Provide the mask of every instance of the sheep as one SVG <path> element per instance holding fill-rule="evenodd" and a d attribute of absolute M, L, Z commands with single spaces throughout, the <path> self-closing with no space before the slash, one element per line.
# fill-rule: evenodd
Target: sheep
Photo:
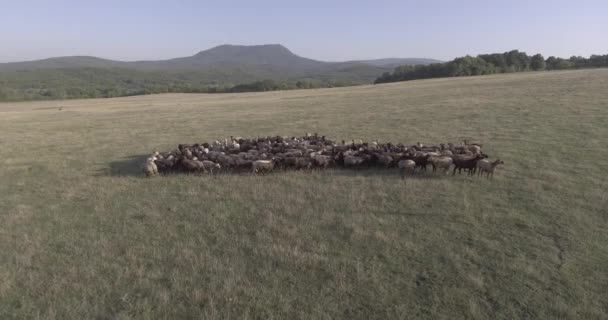
<path fill-rule="evenodd" d="M 220 152 L 216 151 L 209 151 L 211 152 L 207 153 L 207 158 L 210 160 L 215 161 L 221 154 Z"/>
<path fill-rule="evenodd" d="M 179 144 L 178 147 L 179 150 L 182 151 L 185 149 L 190 149 L 192 146 L 188 144 Z"/>
<path fill-rule="evenodd" d="M 378 162 L 382 165 L 387 168 L 389 168 L 393 162 L 393 157 L 392 157 L 389 155 L 382 155 L 378 157 Z"/>
<path fill-rule="evenodd" d="M 427 167 L 430 162 L 431 155 L 420 153 L 418 153 L 413 156 L 409 157 L 412 160 L 416 163 L 416 167 L 421 169 L 421 171 L 425 171 L 426 173 Z"/>
<path fill-rule="evenodd" d="M 254 174 L 255 174 L 262 171 L 269 172 L 273 170 L 274 166 L 274 161 L 272 160 L 257 160 L 252 163 L 252 169 Z"/>
<path fill-rule="evenodd" d="M 313 157 L 313 161 L 316 166 L 320 168 L 327 168 L 333 161 L 331 157 L 326 155 L 317 155 Z"/>
<path fill-rule="evenodd" d="M 296 163 L 295 165 L 296 169 L 310 169 L 312 165 L 312 163 L 309 158 L 298 158 L 296 159 Z"/>
<path fill-rule="evenodd" d="M 286 154 L 286 156 L 282 158 L 282 163 L 285 168 L 290 167 L 291 167 L 295 168 L 297 165 L 298 158 L 290 155 L 291 154 Z"/>
<path fill-rule="evenodd" d="M 182 157 L 179 162 L 181 167 L 183 171 L 188 172 L 197 172 L 205 169 L 202 166 L 202 161 L 199 165 L 199 161 L 195 160 L 192 160 L 185 157 Z"/>
<path fill-rule="evenodd" d="M 218 163 L 213 162 L 208 160 L 205 160 L 201 162 L 205 171 L 209 171 L 212 174 L 214 169 L 220 170 L 221 169 L 221 165 Z"/>
<path fill-rule="evenodd" d="M 315 133 L 300 138 L 292 137 L 271 136 L 248 138 L 234 137 L 218 140 L 212 143 L 180 144 L 175 151 L 163 153 L 156 151 L 152 154 L 157 173 L 175 170 L 194 173 L 214 171 L 218 169 L 233 170 L 247 169 L 256 172 L 273 170 L 277 168 L 287 169 L 326 168 L 334 164 L 348 168 L 369 167 L 398 167 L 402 170 L 420 169 L 420 171 L 426 171 L 428 164 L 432 164 L 434 173 L 437 169 L 447 172 L 454 163 L 454 175 L 457 168 L 460 173 L 464 169 L 473 174 L 478 168 L 477 164 L 479 160 L 488 157 L 481 150 L 482 145 L 466 143 L 455 145 L 451 143 L 435 145 L 419 143 L 410 144 L 372 141 L 368 143 L 358 139 L 347 142 L 343 140 L 335 143 Z M 480 174 L 489 173 L 484 170 Z"/>
<path fill-rule="evenodd" d="M 238 170 L 242 170 L 240 169 L 247 170 L 251 168 L 252 168 L 253 161 L 239 158 L 236 158 L 235 160 L 234 158 L 232 163 L 235 169 L 236 168 Z"/>
<path fill-rule="evenodd" d="M 453 152 L 449 150 L 442 150 L 440 153 L 441 156 L 447 156 L 451 157 L 453 154 Z"/>
<path fill-rule="evenodd" d="M 408 159 L 403 159 L 398 162 L 398 168 L 401 170 L 405 171 L 409 171 L 413 172 L 416 166 L 416 162 L 412 160 Z"/>
<path fill-rule="evenodd" d="M 364 158 L 356 156 L 345 156 L 343 160 L 344 162 L 344 166 L 347 167 L 352 167 L 359 166 L 364 163 Z"/>
<path fill-rule="evenodd" d="M 208 161 L 206 160 L 202 161 L 195 157 L 191 160 L 198 168 L 199 169 L 195 171 L 197 171 L 205 173 L 207 172 L 207 169 L 205 165 L 204 161 Z"/>
<path fill-rule="evenodd" d="M 159 158 L 157 158 L 154 162 L 159 172 L 165 172 L 172 171 L 175 167 L 176 162 L 174 157 L 171 155 L 165 159 Z"/>
<path fill-rule="evenodd" d="M 153 157 L 148 158 L 146 162 L 143 166 L 143 171 L 146 175 L 148 177 L 152 177 L 158 175 L 158 169 L 154 161 L 156 160 L 156 157 L 153 156 Z"/>
<path fill-rule="evenodd" d="M 297 157 L 301 157 L 303 156 L 303 152 L 301 150 L 293 149 L 289 149 L 288 148 L 287 153 L 290 156 Z"/>
<path fill-rule="evenodd" d="M 192 159 L 193 158 L 193 154 L 191 150 L 189 148 L 185 148 L 183 152 L 185 156 L 189 159 Z"/>
<path fill-rule="evenodd" d="M 474 154 L 481 154 L 481 147 L 477 145 L 466 145 L 465 147 L 467 151 L 468 151 Z"/>
<path fill-rule="evenodd" d="M 480 154 L 473 156 L 455 155 L 452 157 L 454 165 L 453 174 L 454 175 L 455 175 L 457 168 L 460 174 L 462 169 L 469 170 L 468 174 L 471 175 L 473 174 L 473 169 L 477 167 L 476 166 L 478 161 L 484 158 L 484 156 Z"/>
<path fill-rule="evenodd" d="M 484 146 L 483 145 L 478 143 L 469 143 L 467 139 L 464 139 L 463 142 L 464 145 L 474 145 L 480 147 L 480 148 Z"/>
<path fill-rule="evenodd" d="M 441 156 L 437 157 L 438 156 L 432 156 L 430 159 L 431 163 L 433 167 L 433 172 L 434 172 L 438 169 L 443 170 L 445 174 L 446 173 L 448 172 L 450 168 L 453 163 L 453 159 L 450 157 L 445 156 Z"/>
<path fill-rule="evenodd" d="M 503 161 L 499 159 L 493 162 L 491 162 L 485 159 L 484 159 L 477 162 L 478 174 L 478 176 L 484 174 L 482 173 L 486 173 L 489 180 L 490 176 L 493 179 L 494 172 L 496 168 L 499 164 L 504 164 L 504 161 Z"/>

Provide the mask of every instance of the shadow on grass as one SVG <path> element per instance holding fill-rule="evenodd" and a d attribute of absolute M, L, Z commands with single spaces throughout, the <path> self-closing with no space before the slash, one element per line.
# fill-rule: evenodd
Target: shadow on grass
<path fill-rule="evenodd" d="M 109 163 L 108 167 L 99 169 L 96 175 L 99 176 L 143 176 L 142 170 L 142 166 L 146 161 L 149 155 L 133 155 L 122 159 L 113 161 Z"/>
<path fill-rule="evenodd" d="M 448 176 L 444 174 L 434 173 L 430 170 L 423 172 L 408 173 L 404 174 L 401 170 L 394 168 L 385 169 L 387 168 L 364 168 L 354 169 L 336 168 L 333 168 L 322 171 L 317 171 L 327 175 L 346 176 L 356 176 L 371 177 L 375 176 L 382 177 L 393 177 L 409 179 L 436 179 L 446 177 Z"/>

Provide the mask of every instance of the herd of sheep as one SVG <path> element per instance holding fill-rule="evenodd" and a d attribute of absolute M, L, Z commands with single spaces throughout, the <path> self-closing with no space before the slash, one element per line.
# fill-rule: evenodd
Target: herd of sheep
<path fill-rule="evenodd" d="M 482 145 L 465 141 L 457 145 L 453 144 L 425 145 L 418 143 L 411 145 L 373 142 L 369 143 L 354 140 L 335 142 L 315 133 L 299 137 L 284 137 L 278 136 L 249 138 L 231 137 L 222 141 L 189 145 L 181 144 L 171 152 L 154 152 L 147 160 L 143 167 L 144 173 L 148 176 L 174 172 L 196 173 L 201 174 L 223 172 L 248 172 L 257 173 L 291 169 L 295 170 L 322 169 L 337 167 L 354 169 L 368 167 L 397 168 L 404 174 L 419 171 L 426 171 L 428 166 L 432 167 L 433 172 L 448 173 L 451 169 L 453 175 L 464 171 L 471 175 L 475 174 L 480 175 L 485 174 L 488 178 L 492 177 L 497 166 L 504 163 L 499 159 L 493 161 L 487 160 L 488 156 L 482 152 Z"/>

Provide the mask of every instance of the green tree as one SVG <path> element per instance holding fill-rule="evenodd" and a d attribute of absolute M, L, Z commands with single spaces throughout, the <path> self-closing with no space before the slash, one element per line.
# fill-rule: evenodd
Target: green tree
<path fill-rule="evenodd" d="M 551 56 L 547 58 L 545 62 L 546 66 L 546 69 L 550 70 L 554 70 L 557 62 L 557 58 L 555 56 Z"/>
<path fill-rule="evenodd" d="M 544 70 L 546 66 L 545 60 L 543 56 L 540 53 L 535 55 L 531 57 L 530 65 L 531 69 L 536 71 L 540 70 Z"/>

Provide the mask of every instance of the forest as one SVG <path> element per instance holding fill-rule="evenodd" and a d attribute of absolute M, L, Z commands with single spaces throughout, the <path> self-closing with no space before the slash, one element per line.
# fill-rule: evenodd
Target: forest
<path fill-rule="evenodd" d="M 518 50 L 513 50 L 505 53 L 481 54 L 475 57 L 470 56 L 460 57 L 448 62 L 442 63 L 434 63 L 426 65 L 404 65 L 396 67 L 392 73 L 386 72 L 375 80 L 374 84 L 422 79 L 448 77 L 455 77 L 531 71 L 576 69 L 608 67 L 608 55 L 591 55 L 588 59 L 577 55 L 567 59 L 551 56 L 545 59 L 542 54 L 536 54 L 532 56 Z"/>

